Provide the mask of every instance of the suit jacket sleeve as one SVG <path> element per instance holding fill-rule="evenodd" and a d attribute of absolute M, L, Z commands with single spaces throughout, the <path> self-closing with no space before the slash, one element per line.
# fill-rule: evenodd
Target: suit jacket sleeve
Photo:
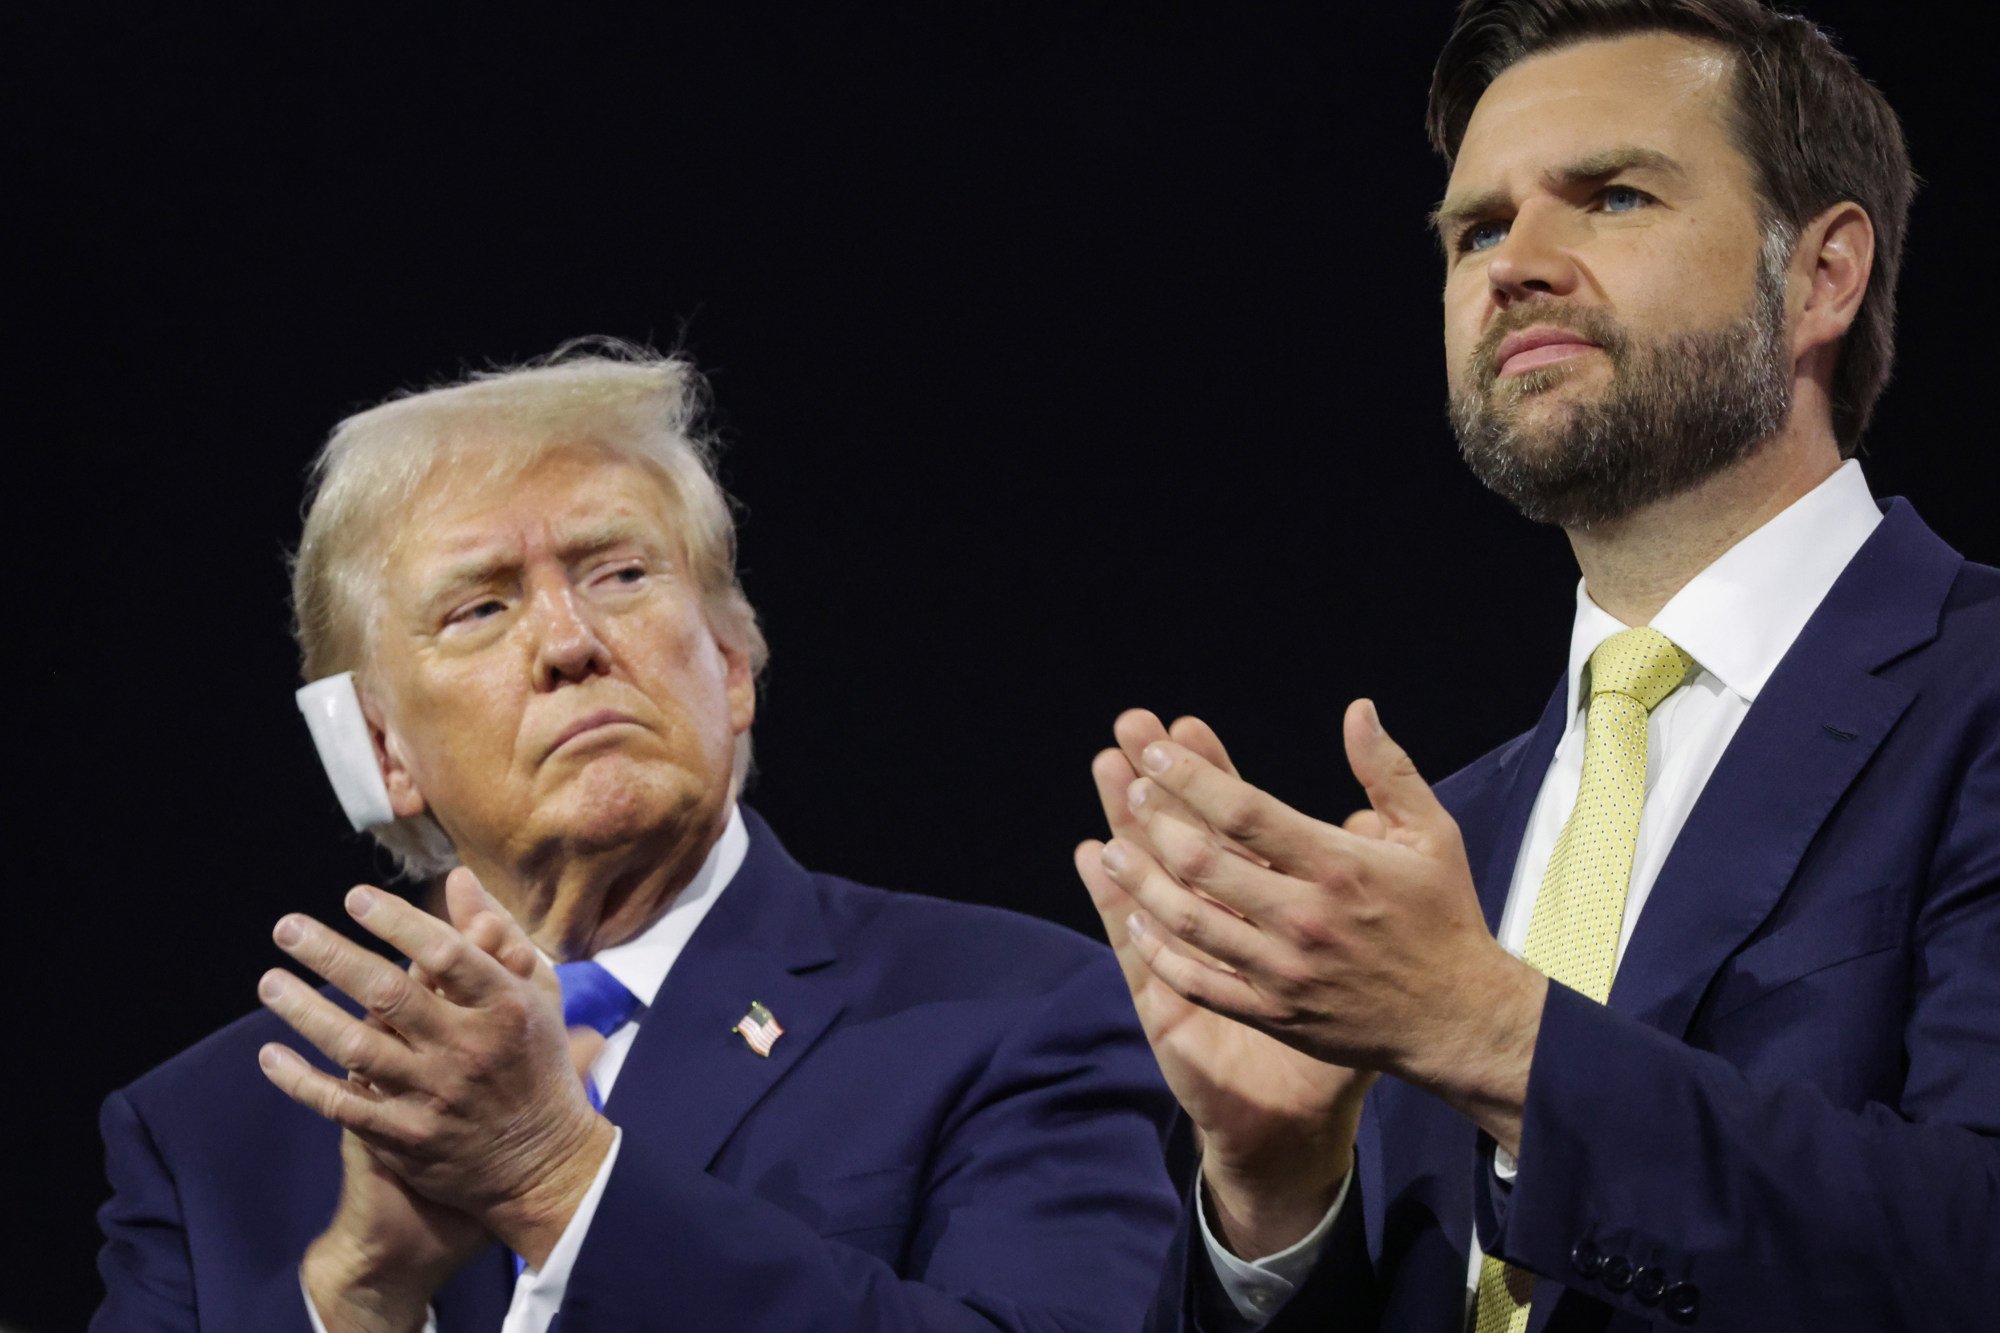
<path fill-rule="evenodd" d="M 1929 1328 L 1982 1326 L 2000 1283 L 2000 1077 L 2000 750 L 1989 729 L 1943 832 L 1913 930 L 1909 1008 L 1903 1027 L 1905 1074 L 1898 1104 L 1839 1108 L 1811 1085 L 1755 1083 L 1730 1062 L 1552 985 L 1530 1078 L 1517 1183 L 1480 1221 L 1489 1250 L 1636 1315 L 1698 1323 L 1705 1314 L 1729 1327 L 1783 1295 L 1785 1324 L 1802 1328 Z M 1666 1297 L 1634 1273 L 1649 1267 L 1670 1287 Z M 1623 1260 L 1591 1272 L 1593 1253 Z"/>
<path fill-rule="evenodd" d="M 1161 1131 L 1171 1106 L 1108 955 L 1034 1002 L 970 1081 L 919 1177 L 905 1260 L 897 1267 L 818 1232 L 790 1213 L 710 1174 L 673 1165 L 641 1136 L 627 1135 L 572 1275 L 556 1329 L 563 1333 L 653 1329 L 672 1310 L 726 1311 L 734 1326 L 776 1333 L 809 1330 L 1137 1330 L 1157 1282 L 1177 1210 L 1161 1159 Z"/>
<path fill-rule="evenodd" d="M 91 1333 L 122 1333 L 126 1330 L 197 1330 L 199 1326 L 188 1232 L 184 1224 L 178 1187 L 143 1118 L 124 1093 L 115 1092 L 105 1101 L 100 1119 L 112 1196 L 100 1211 L 99 1221 L 106 1240 L 97 1259 L 106 1297 L 90 1323 Z M 277 1333 L 313 1333 L 294 1269 L 287 1269 L 245 1294 L 240 1308 L 249 1325 Z"/>

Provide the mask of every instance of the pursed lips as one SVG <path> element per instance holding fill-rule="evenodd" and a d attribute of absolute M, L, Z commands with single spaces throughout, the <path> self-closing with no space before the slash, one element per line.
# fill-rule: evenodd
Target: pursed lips
<path fill-rule="evenodd" d="M 1496 377 L 1504 377 L 1519 374 L 1566 359 L 1599 346 L 1574 331 L 1542 325 L 1512 334 L 1502 341 L 1495 355 Z"/>
<path fill-rule="evenodd" d="M 564 728 L 549 747 L 547 753 L 551 755 L 576 738 L 605 727 L 620 724 L 636 724 L 636 719 L 624 713 L 609 709 L 595 711 L 577 719 Z"/>

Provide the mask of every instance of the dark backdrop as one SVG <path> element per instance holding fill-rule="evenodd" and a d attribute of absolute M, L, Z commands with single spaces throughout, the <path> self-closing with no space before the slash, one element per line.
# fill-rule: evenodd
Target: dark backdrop
<path fill-rule="evenodd" d="M 295 711 L 281 554 L 296 537 L 302 467 L 334 419 L 391 391 L 596 332 L 685 346 L 714 376 L 728 483 L 744 503 L 743 570 L 775 651 L 758 725 L 756 803 L 807 863 L 891 886 L 1008 905 L 1095 931 L 1068 849 L 1097 826 L 1085 765 L 1122 706 L 1199 711 L 1219 725 L 1251 775 L 1315 813 L 1353 805 L 1335 730 L 1345 702 L 1369 692 L 1428 773 L 1441 776 L 1531 722 L 1562 664 L 1575 575 L 1560 534 L 1528 527 L 1462 473 L 1442 419 L 1436 256 L 1421 219 L 1442 185 L 1419 124 L 1445 4 L 1022 9 L 652 6 L 640 15 L 495 17 L 465 5 L 382 22 L 253 13 L 38 20 L 8 44 L 22 153 L 7 213 L 29 227 L 9 305 L 27 345 L 10 433 L 12 753 L 30 805 L 14 813 L 10 1077 L 0 1323 L 77 1328 L 95 1299 L 91 1211 L 103 1195 L 93 1110 L 105 1093 L 249 1006 L 282 910 L 336 913 L 339 892 L 382 866 L 342 822 Z M 1815 4 L 1903 113 L 1924 175 L 1904 285 L 1902 370 L 1879 415 L 1869 472 L 1975 558 L 2000 559 L 1992 434 L 1972 414 L 1992 320 L 1985 41 L 1933 34 L 1903 5 Z M 1487 662 L 1480 693 L 1434 666 L 1470 650 Z"/>

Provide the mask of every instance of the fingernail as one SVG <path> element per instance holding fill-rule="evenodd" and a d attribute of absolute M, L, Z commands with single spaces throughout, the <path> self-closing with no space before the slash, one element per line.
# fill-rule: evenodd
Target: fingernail
<path fill-rule="evenodd" d="M 283 988 L 282 981 L 277 973 L 268 973 L 260 980 L 257 990 L 260 999 L 268 1003 L 275 1003 L 282 993 Z"/>
<path fill-rule="evenodd" d="M 1125 849 L 1118 843 L 1114 841 L 1103 848 L 1100 854 L 1101 863 L 1107 871 L 1115 875 L 1124 872 L 1129 862 Z"/>
<path fill-rule="evenodd" d="M 368 888 L 357 886 L 350 891 L 345 900 L 347 911 L 357 919 L 365 916 L 375 905 L 375 895 Z"/>
<path fill-rule="evenodd" d="M 1156 744 L 1148 745 L 1142 752 L 1141 757 L 1142 766 L 1152 773 L 1157 774 L 1164 772 L 1171 762 L 1171 756 L 1163 746 Z"/>
<path fill-rule="evenodd" d="M 1126 926 L 1129 935 L 1135 940 L 1144 938 L 1147 932 L 1147 927 L 1143 917 L 1139 914 L 1135 913 L 1127 917 Z"/>
<path fill-rule="evenodd" d="M 1135 811 L 1141 809 L 1148 799 L 1148 790 L 1151 784 L 1142 778 L 1129 784 L 1127 792 L 1128 807 Z"/>
<path fill-rule="evenodd" d="M 1379 736 L 1385 733 L 1381 722 L 1378 710 L 1371 700 L 1366 702 L 1367 721 L 1371 734 Z"/>
<path fill-rule="evenodd" d="M 289 947 L 297 944 L 303 939 L 304 929 L 302 921 L 297 916 L 285 916 L 277 925 L 274 932 L 274 937 L 279 945 Z"/>
<path fill-rule="evenodd" d="M 266 1071 L 275 1073 L 285 1066 L 287 1053 L 281 1045 L 269 1044 L 259 1049 L 258 1057 L 259 1064 Z"/>

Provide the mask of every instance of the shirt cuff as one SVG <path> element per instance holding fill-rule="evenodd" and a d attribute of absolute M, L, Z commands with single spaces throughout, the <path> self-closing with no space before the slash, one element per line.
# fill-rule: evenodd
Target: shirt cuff
<path fill-rule="evenodd" d="M 1515 1182 L 1518 1172 L 1518 1159 L 1496 1144 L 1493 1150 L 1493 1170 L 1496 1177 L 1503 1183 L 1511 1186 Z"/>
<path fill-rule="evenodd" d="M 328 1332 L 305 1285 L 302 1264 L 299 1273 L 300 1291 L 313 1333 L 328 1333 Z M 423 1333 L 439 1333 L 434 1310 L 427 1307 Z"/>
<path fill-rule="evenodd" d="M 560 1309 L 568 1281 L 606 1187 L 622 1143 L 622 1130 L 614 1125 L 614 1139 L 591 1184 L 540 1270 L 525 1267 L 518 1277 L 501 1333 L 544 1333 Z"/>
<path fill-rule="evenodd" d="M 1260 1328 L 1293 1294 L 1311 1272 L 1348 1195 L 1355 1172 L 1351 1166 L 1327 1212 L 1312 1230 L 1288 1248 L 1253 1261 L 1246 1261 L 1229 1252 L 1214 1236 L 1206 1217 L 1205 1191 L 1198 1183 L 1195 1190 L 1197 1219 L 1204 1246 L 1223 1293 L 1249 1328 Z"/>

